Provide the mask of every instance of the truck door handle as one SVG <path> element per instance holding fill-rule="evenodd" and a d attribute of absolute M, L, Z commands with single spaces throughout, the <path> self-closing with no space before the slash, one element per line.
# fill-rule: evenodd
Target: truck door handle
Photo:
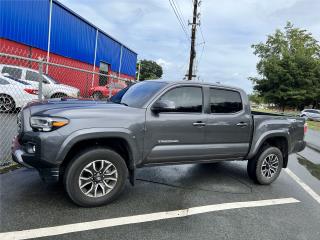
<path fill-rule="evenodd" d="M 239 122 L 241 123 L 236 124 L 237 126 L 242 127 L 248 126 L 248 124 L 244 122 Z"/>
<path fill-rule="evenodd" d="M 206 123 L 205 123 L 201 121 L 196 121 L 198 122 L 193 123 L 193 126 L 198 127 L 202 127 L 206 126 Z"/>

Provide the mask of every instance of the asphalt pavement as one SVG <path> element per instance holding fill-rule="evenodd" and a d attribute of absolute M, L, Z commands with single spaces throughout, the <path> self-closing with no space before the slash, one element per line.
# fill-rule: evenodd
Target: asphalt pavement
<path fill-rule="evenodd" d="M 0 167 L 10 162 L 11 162 L 11 143 L 13 138 L 17 133 L 17 114 L 12 113 L 6 114 L 4 113 L 0 113 Z"/>
<path fill-rule="evenodd" d="M 269 186 L 256 185 L 247 178 L 245 162 L 226 162 L 215 164 L 200 164 L 144 168 L 138 171 L 136 185 L 127 184 L 124 192 L 117 201 L 108 205 L 96 208 L 80 208 L 74 205 L 68 198 L 60 185 L 47 185 L 41 182 L 36 171 L 28 169 L 21 169 L 0 175 L 1 193 L 0 218 L 1 222 L 0 231 L 0 239 L 10 239 L 10 232 L 21 231 L 32 236 L 45 236 L 51 232 L 45 239 L 300 239 L 320 239 L 320 204 L 305 186 L 310 187 L 316 194 L 320 195 L 320 153 L 309 148 L 302 152 L 290 156 L 289 163 L 290 172 L 306 185 L 302 185 L 286 171 L 282 171 L 278 180 Z M 185 216 L 172 217 L 173 211 L 187 209 Z M 195 207 L 201 207 L 205 209 L 212 209 L 199 214 L 191 214 Z M 154 220 L 150 220 L 150 213 L 155 213 L 157 217 L 160 213 L 165 213 L 165 217 Z M 275 202 L 284 200 L 293 199 L 293 202 L 279 205 Z M 128 221 L 140 214 L 149 214 L 141 216 L 139 222 Z M 237 209 L 227 209 L 226 204 L 236 205 Z M 37 235 L 25 230 L 34 229 L 35 233 L 41 232 L 45 235 Z M 271 205 L 260 204 L 271 199 Z M 118 222 L 118 226 L 110 225 L 110 221 Z M 254 207 L 248 207 L 253 202 L 259 204 Z M 220 210 L 211 211 L 217 206 L 221 206 Z M 242 205 L 238 202 L 249 202 Z M 81 225 L 68 225 L 78 223 Z M 58 227 L 53 229 L 47 227 Z M 68 233 L 63 234 L 66 229 Z"/>
<path fill-rule="evenodd" d="M 145 168 L 138 170 L 136 184 L 133 188 L 128 182 L 124 192 L 118 200 L 104 207 L 86 209 L 77 207 L 68 199 L 61 185 L 47 185 L 42 182 L 35 170 L 23 168 L 0 175 L 0 239 L 10 239 L 10 232 L 23 231 L 33 229 L 37 232 L 42 228 L 44 233 L 49 232 L 48 227 L 59 227 L 67 229 L 69 233 L 65 233 L 60 229 L 44 239 L 316 239 L 320 239 L 320 201 L 316 201 L 320 194 L 320 132 L 309 129 L 306 136 L 308 147 L 302 152 L 290 156 L 289 163 L 289 171 L 283 171 L 277 181 L 269 186 L 258 186 L 248 179 L 246 172 L 246 162 L 226 162 L 214 164 L 201 164 Z M 16 131 L 15 126 L 16 119 L 14 114 L 7 114 L 0 117 L 0 130 L 2 137 L 0 147 L 0 156 L 6 154 L 10 148 L 11 140 Z M 148 215 L 143 215 L 141 222 L 129 223 L 128 218 L 143 214 L 157 214 L 165 212 L 165 217 L 160 218 L 156 221 L 151 221 Z M 109 221 L 114 221 L 120 217 L 124 217 L 118 226 L 100 227 L 96 220 Z M 200 214 L 188 215 L 196 207 L 209 209 Z M 167 218 L 171 211 L 181 210 L 182 216 Z M 263 203 L 263 200 L 270 200 L 274 204 L 249 207 L 250 204 Z M 292 203 L 278 205 L 275 201 L 282 201 L 282 199 L 294 199 Z M 73 229 L 75 223 L 82 223 L 77 231 Z M 228 204 L 236 205 L 236 209 L 227 209 Z M 95 225 L 94 230 L 86 230 L 89 225 Z M 248 202 L 247 206 L 242 205 L 238 203 Z M 222 208 L 218 211 L 214 210 L 217 206 Z"/>
<path fill-rule="evenodd" d="M 318 150 L 320 153 L 320 132 L 315 130 L 309 129 L 308 129 L 306 134 L 305 139 L 309 147 L 315 150 Z"/>

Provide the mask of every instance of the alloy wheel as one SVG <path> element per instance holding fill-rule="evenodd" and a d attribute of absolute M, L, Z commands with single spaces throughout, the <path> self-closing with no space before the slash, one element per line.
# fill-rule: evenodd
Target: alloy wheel
<path fill-rule="evenodd" d="M 6 95 L 0 95 L 0 110 L 6 112 L 8 112 L 12 110 L 14 106 L 14 102 L 13 102 L 12 98 Z"/>
<path fill-rule="evenodd" d="M 79 187 L 83 194 L 89 197 L 93 197 L 95 198 L 104 196 L 108 194 L 116 186 L 118 178 L 118 172 L 115 166 L 110 162 L 106 160 L 95 160 L 84 167 L 79 176 Z"/>
<path fill-rule="evenodd" d="M 277 155 L 273 154 L 269 154 L 269 155 L 265 157 L 262 163 L 261 168 L 262 175 L 267 178 L 271 178 L 277 173 L 279 166 L 279 159 Z"/>

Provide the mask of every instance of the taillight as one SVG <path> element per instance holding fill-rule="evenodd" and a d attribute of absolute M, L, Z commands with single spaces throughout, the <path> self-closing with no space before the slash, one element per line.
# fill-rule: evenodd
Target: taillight
<path fill-rule="evenodd" d="M 30 94 L 38 95 L 36 94 L 38 94 L 38 90 L 36 89 L 25 88 L 24 91 Z"/>
<path fill-rule="evenodd" d="M 304 133 L 306 133 L 308 128 L 308 124 L 306 122 L 304 125 Z"/>

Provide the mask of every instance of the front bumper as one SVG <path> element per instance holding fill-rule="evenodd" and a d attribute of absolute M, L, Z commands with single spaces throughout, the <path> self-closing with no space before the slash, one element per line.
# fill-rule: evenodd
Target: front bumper
<path fill-rule="evenodd" d="M 24 166 L 28 168 L 34 168 L 38 170 L 40 176 L 43 181 L 49 183 L 58 182 L 59 180 L 59 167 L 49 167 L 39 159 L 36 155 L 27 153 L 24 148 L 19 142 L 17 136 L 13 139 L 11 148 L 12 152 L 12 157 L 13 161 Z"/>
<path fill-rule="evenodd" d="M 11 151 L 12 149 L 12 157 L 13 161 L 24 166 L 28 168 L 33 168 L 33 167 L 25 162 L 24 161 L 22 157 L 26 153 L 23 149 L 21 145 L 19 144 L 17 136 L 15 136 L 12 142 Z"/>

